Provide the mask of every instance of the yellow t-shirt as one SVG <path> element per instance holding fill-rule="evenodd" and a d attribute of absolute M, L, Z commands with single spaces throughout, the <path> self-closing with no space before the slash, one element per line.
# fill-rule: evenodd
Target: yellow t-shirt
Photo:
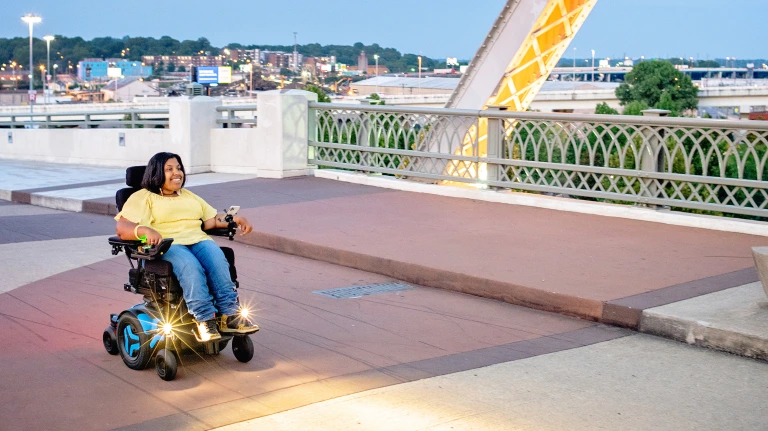
<path fill-rule="evenodd" d="M 217 211 L 201 198 L 189 191 L 184 189 L 179 190 L 179 197 L 165 197 L 145 189 L 141 189 L 130 196 L 119 213 L 115 217 L 115 221 L 122 217 L 134 223 L 150 227 L 155 230 L 164 238 L 174 238 L 174 244 L 189 245 L 205 240 L 210 240 L 209 236 L 202 231 L 201 222 L 217 216 Z"/>

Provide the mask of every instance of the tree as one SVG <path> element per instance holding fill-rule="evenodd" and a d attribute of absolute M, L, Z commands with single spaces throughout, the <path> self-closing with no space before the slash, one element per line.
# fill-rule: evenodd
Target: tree
<path fill-rule="evenodd" d="M 169 62 L 166 69 L 168 73 L 172 73 L 175 72 L 176 68 L 175 69 L 175 64 L 171 62 Z"/>
<path fill-rule="evenodd" d="M 304 90 L 317 94 L 318 99 L 316 100 L 319 102 L 329 103 L 330 101 L 330 97 L 326 95 L 326 93 L 320 88 L 314 85 L 307 85 Z"/>
<path fill-rule="evenodd" d="M 596 105 L 595 114 L 612 115 L 618 115 L 619 113 L 617 110 L 609 106 L 606 102 L 603 102 Z"/>
<path fill-rule="evenodd" d="M 649 109 L 649 106 L 643 101 L 632 101 L 627 104 L 624 109 L 622 113 L 624 115 L 632 115 L 641 116 L 643 110 Z"/>
<path fill-rule="evenodd" d="M 676 109 L 678 108 L 677 104 L 673 101 L 671 96 L 669 92 L 665 90 L 662 94 L 659 101 L 656 105 L 656 109 L 662 109 L 670 111 L 670 116 L 679 116 L 680 112 Z"/>
<path fill-rule="evenodd" d="M 635 65 L 632 71 L 627 74 L 624 82 L 617 88 L 615 92 L 623 107 L 634 101 L 642 101 L 648 106 L 658 107 L 661 97 L 665 92 L 669 95 L 672 105 L 664 105 L 676 108 L 670 110 L 680 113 L 688 109 L 695 109 L 698 105 L 698 90 L 693 84 L 690 78 L 674 67 L 671 63 L 664 61 L 646 61 Z"/>

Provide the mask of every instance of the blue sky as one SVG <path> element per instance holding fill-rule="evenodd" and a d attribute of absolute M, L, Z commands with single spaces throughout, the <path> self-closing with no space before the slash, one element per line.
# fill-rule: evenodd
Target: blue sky
<path fill-rule="evenodd" d="M 43 23 L 35 28 L 36 36 L 48 33 L 91 38 L 102 36 L 171 36 L 178 39 L 206 37 L 217 47 L 234 41 L 245 44 L 293 44 L 293 31 L 298 32 L 299 43 L 346 44 L 361 42 L 395 48 L 404 53 L 419 53 L 434 58 L 453 56 L 465 59 L 472 57 L 506 0 L 388 0 L 384 1 L 294 0 L 287 2 L 246 1 L 226 2 L 195 0 L 177 1 L 137 0 L 101 3 L 81 0 L 22 0 L 3 5 L 0 17 L 0 37 L 27 37 L 27 29 L 19 18 L 28 12 L 43 16 Z M 592 48 L 598 57 L 692 57 L 704 59 L 729 56 L 741 58 L 768 58 L 768 44 L 759 30 L 768 16 L 768 0 L 600 0 L 566 54 L 570 59 L 576 46 L 579 58 L 586 58 Z"/>

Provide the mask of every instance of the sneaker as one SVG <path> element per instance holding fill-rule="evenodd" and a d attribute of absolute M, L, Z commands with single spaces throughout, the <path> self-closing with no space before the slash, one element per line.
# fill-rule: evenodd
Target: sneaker
<path fill-rule="evenodd" d="M 252 323 L 246 318 L 240 315 L 232 316 L 222 315 L 219 324 L 219 331 L 225 333 L 247 333 L 259 331 L 258 325 Z"/>
<path fill-rule="evenodd" d="M 212 319 L 206 321 L 197 323 L 197 329 L 198 333 L 196 334 L 199 341 L 204 342 L 216 340 L 220 339 L 221 337 L 217 327 L 216 320 Z"/>

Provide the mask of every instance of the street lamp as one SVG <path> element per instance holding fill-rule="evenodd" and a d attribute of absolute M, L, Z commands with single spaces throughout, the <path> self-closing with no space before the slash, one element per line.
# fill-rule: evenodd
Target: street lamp
<path fill-rule="evenodd" d="M 576 54 L 577 48 L 574 47 L 573 50 L 573 70 L 572 79 L 575 83 L 576 79 Z"/>
<path fill-rule="evenodd" d="M 591 81 L 594 82 L 594 67 L 595 49 L 591 50 L 592 58 L 592 70 Z"/>
<path fill-rule="evenodd" d="M 47 71 L 51 72 L 50 59 L 50 44 L 55 38 L 51 35 L 47 35 L 42 38 L 46 41 L 47 47 Z M 50 85 L 48 85 L 48 89 L 46 91 L 46 86 L 49 82 L 49 74 L 45 76 L 44 87 L 44 91 L 46 103 L 49 103 L 49 97 Z"/>
<path fill-rule="evenodd" d="M 378 61 L 379 57 L 378 54 L 376 54 L 374 55 L 375 63 L 375 74 L 376 78 L 375 85 L 375 91 L 378 96 Z"/>
<path fill-rule="evenodd" d="M 420 90 L 421 86 L 420 88 L 421 82 L 420 84 L 422 65 L 422 57 L 420 56 L 418 56 L 418 81 L 417 79 L 418 85 L 418 92 L 419 96 L 421 94 Z"/>
<path fill-rule="evenodd" d="M 33 25 L 41 22 L 42 20 L 40 16 L 35 15 L 31 14 L 27 14 L 21 18 L 23 22 L 27 23 L 29 27 L 29 81 L 29 98 L 33 93 L 33 29 Z M 32 100 L 30 100 L 30 121 L 32 121 L 33 108 L 34 104 Z"/>

